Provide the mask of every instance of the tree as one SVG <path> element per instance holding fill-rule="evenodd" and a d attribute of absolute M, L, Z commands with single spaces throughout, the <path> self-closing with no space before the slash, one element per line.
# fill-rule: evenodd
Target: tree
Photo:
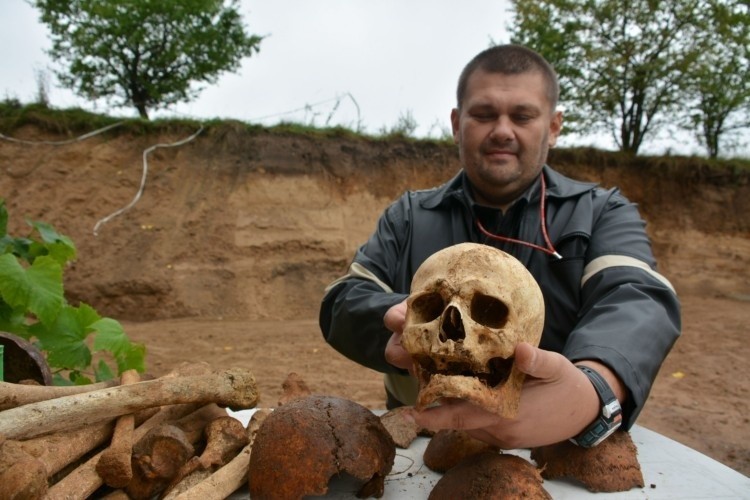
<path fill-rule="evenodd" d="M 191 100 L 201 91 L 195 83 L 215 83 L 220 73 L 237 69 L 242 59 L 258 51 L 262 37 L 246 34 L 236 0 L 123 0 L 33 0 L 41 15 L 41 20 L 50 28 L 52 47 L 49 51 L 52 58 L 67 62 L 67 68 L 56 71 L 61 83 L 81 96 L 91 99 L 104 98 L 118 106 L 134 106 L 141 117 L 148 118 L 148 110 Z"/>
<path fill-rule="evenodd" d="M 727 133 L 750 127 L 750 81 L 747 76 L 750 72 L 750 4 L 741 0 L 708 0 L 701 11 L 702 15 L 700 20 L 704 28 L 700 43 L 699 57 L 683 80 L 683 85 L 690 108 L 686 126 L 695 131 L 699 141 L 706 147 L 709 158 L 717 158 L 720 151 L 720 141 Z"/>
<path fill-rule="evenodd" d="M 549 60 L 559 74 L 561 89 L 561 102 L 566 108 L 567 120 L 577 132 L 609 130 L 622 151 L 637 153 L 647 135 L 657 129 L 680 102 L 679 80 L 697 56 L 695 16 L 700 0 L 541 0 L 534 2 L 513 0 L 516 14 L 515 24 L 509 27 L 512 41 L 534 48 Z"/>

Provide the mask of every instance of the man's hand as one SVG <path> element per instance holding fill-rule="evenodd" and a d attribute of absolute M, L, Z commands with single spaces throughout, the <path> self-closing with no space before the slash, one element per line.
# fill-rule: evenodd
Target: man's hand
<path fill-rule="evenodd" d="M 482 440 L 496 445 L 503 449 L 528 448 L 551 444 L 563 441 L 578 434 L 595 419 L 601 408 L 601 404 L 591 382 L 574 364 L 559 353 L 543 350 L 522 342 L 516 347 L 515 356 L 517 367 L 527 375 L 522 391 L 517 419 L 506 419 L 465 401 L 456 399 L 442 400 L 440 406 L 413 413 L 416 424 L 431 429 L 461 429 Z M 601 364 L 589 362 L 581 362 L 597 369 L 609 380 L 614 375 Z M 622 388 L 613 388 L 622 402 Z"/>
<path fill-rule="evenodd" d="M 393 333 L 388 342 L 385 349 L 385 359 L 394 366 L 404 369 L 411 369 L 412 365 L 411 357 L 401 345 L 401 339 L 404 326 L 407 306 L 405 300 L 389 308 L 384 317 L 384 325 Z"/>

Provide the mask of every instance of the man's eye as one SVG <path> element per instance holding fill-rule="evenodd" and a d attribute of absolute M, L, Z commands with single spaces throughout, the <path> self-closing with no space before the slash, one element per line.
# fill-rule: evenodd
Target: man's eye
<path fill-rule="evenodd" d="M 476 113 L 472 115 L 476 120 L 481 121 L 491 121 L 495 119 L 496 115 L 489 113 Z"/>
<path fill-rule="evenodd" d="M 529 115 L 514 115 L 513 120 L 518 123 L 523 123 L 531 121 L 533 117 Z"/>

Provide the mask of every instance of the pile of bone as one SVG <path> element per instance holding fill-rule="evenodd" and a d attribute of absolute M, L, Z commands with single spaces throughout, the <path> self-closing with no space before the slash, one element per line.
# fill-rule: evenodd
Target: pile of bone
<path fill-rule="evenodd" d="M 235 369 L 216 372 L 206 365 L 183 365 L 166 376 L 142 381 L 136 371 L 125 372 L 119 381 L 72 387 L 40 386 L 0 382 L 0 498 L 85 498 L 105 495 L 109 498 L 225 498 L 246 482 L 251 445 L 257 422 L 251 421 L 247 428 L 238 420 L 227 415 L 226 407 L 235 410 L 254 408 L 259 396 L 253 374 L 246 370 Z"/>

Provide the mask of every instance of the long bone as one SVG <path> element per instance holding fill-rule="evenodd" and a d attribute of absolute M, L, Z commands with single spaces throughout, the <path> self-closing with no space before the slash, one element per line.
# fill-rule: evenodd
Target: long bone
<path fill-rule="evenodd" d="M 0 381 L 0 411 L 6 410 L 28 404 L 51 399 L 117 386 L 119 381 L 114 379 L 108 381 L 85 385 L 57 386 L 29 385 Z"/>
<path fill-rule="evenodd" d="M 97 465 L 97 471 L 106 484 L 114 488 L 121 488 L 127 485 L 132 477 L 131 463 L 133 443 L 133 434 L 135 426 L 135 415 L 131 413 L 119 416 L 115 423 L 110 445 L 103 453 Z M 121 376 L 121 386 L 129 385 L 140 382 L 140 376 L 136 370 L 127 370 Z"/>
<path fill-rule="evenodd" d="M 58 482 L 50 487 L 47 498 L 54 499 L 64 499 L 89 498 L 97 489 L 103 485 L 103 481 L 96 471 L 96 466 L 103 452 L 100 451 Z M 201 405 L 197 403 L 171 405 L 162 408 L 159 412 L 135 429 L 134 439 L 138 440 L 153 428 L 162 424 L 174 421 L 200 409 Z"/>
<path fill-rule="evenodd" d="M 38 435 L 91 424 L 151 407 L 190 403 L 215 403 L 235 409 L 246 409 L 254 407 L 259 397 L 253 374 L 249 370 L 233 369 L 211 374 L 170 378 L 168 377 L 53 399 L 10 409 L 0 413 L 0 433 L 9 439 L 24 439 Z"/>

